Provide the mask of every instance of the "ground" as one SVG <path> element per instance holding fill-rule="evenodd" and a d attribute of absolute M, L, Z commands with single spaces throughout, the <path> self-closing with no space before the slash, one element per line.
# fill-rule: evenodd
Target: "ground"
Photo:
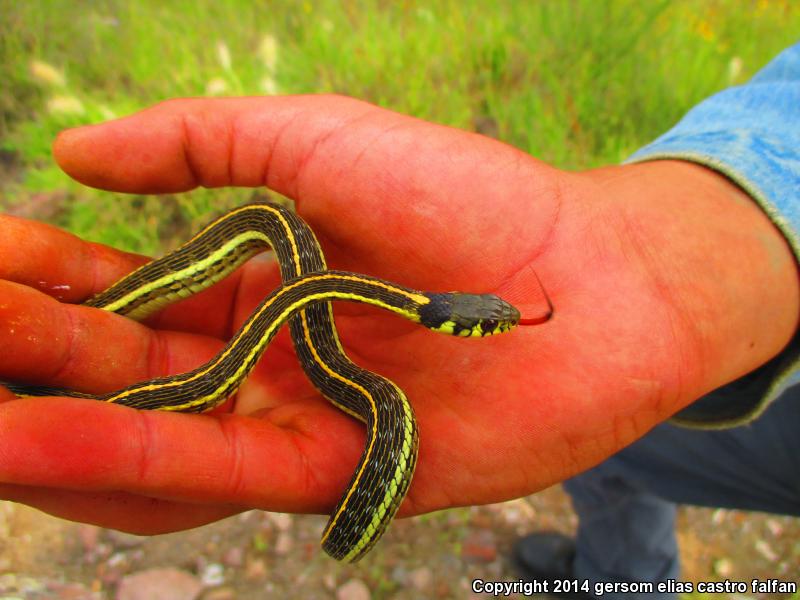
<path fill-rule="evenodd" d="M 199 529 L 162 536 L 140 537 L 56 519 L 24 506 L 0 503 L 0 598 L 95 600 L 103 599 L 132 600 L 224 600 L 281 597 L 304 598 L 334 598 L 338 600 L 485 597 L 471 592 L 472 579 L 517 581 L 506 557 L 515 538 L 534 529 L 552 529 L 573 533 L 576 523 L 567 497 L 557 486 L 536 495 L 502 504 L 453 510 L 395 522 L 377 548 L 358 565 L 340 565 L 323 554 L 317 545 L 326 517 L 282 515 L 251 511 Z M 800 582 L 800 519 L 723 510 L 684 508 L 680 513 L 678 532 L 686 581 L 749 581 L 753 578 Z M 748 594 L 719 594 L 715 598 L 785 598 L 789 596 Z"/>

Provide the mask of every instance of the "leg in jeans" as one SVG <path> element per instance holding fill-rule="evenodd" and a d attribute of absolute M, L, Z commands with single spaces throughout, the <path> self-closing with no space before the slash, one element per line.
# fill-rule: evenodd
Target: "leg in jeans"
<path fill-rule="evenodd" d="M 592 581 L 661 581 L 679 576 L 678 552 L 674 531 L 676 503 L 761 511 L 800 516 L 800 386 L 795 386 L 783 394 L 759 419 L 748 425 L 721 431 L 690 430 L 666 424 L 660 425 L 643 438 L 596 467 L 566 482 L 564 487 L 571 496 L 579 519 L 574 576 Z"/>

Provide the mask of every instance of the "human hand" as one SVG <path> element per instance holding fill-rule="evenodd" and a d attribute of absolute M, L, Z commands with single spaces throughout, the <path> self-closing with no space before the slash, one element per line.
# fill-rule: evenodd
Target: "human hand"
<path fill-rule="evenodd" d="M 67 173 L 90 186 L 137 193 L 176 192 L 198 186 L 266 186 L 295 199 L 298 211 L 316 230 L 331 267 L 376 275 L 421 289 L 494 292 L 522 306 L 539 291 L 534 268 L 557 309 L 549 323 L 478 341 L 438 336 L 368 307 L 337 307 L 337 322 L 347 351 L 359 364 L 393 379 L 405 390 L 416 411 L 421 437 L 419 465 L 402 513 L 408 515 L 450 506 L 497 501 L 531 493 L 596 464 L 699 396 L 765 362 L 786 344 L 797 326 L 798 292 L 794 261 L 783 238 L 751 200 L 722 177 L 692 164 L 668 161 L 574 173 L 561 172 L 499 142 L 334 96 L 172 101 L 116 122 L 64 132 L 55 143 L 55 157 Z M 0 495 L 61 516 L 145 534 L 196 526 L 249 507 L 296 512 L 327 512 L 343 490 L 363 447 L 363 428 L 323 400 L 304 378 L 285 335 L 275 341 L 226 413 L 200 416 L 150 412 L 76 399 L 8 399 L 0 408 Z M 44 225 L 6 218 L 0 220 L 0 347 L 5 348 L 0 377 L 103 392 L 158 375 L 188 370 L 211 357 L 278 279 L 274 264 L 256 259 L 217 287 L 167 310 L 144 326 L 102 311 L 55 302 L 50 295 L 79 303 L 142 262 L 141 258 L 84 242 Z"/>

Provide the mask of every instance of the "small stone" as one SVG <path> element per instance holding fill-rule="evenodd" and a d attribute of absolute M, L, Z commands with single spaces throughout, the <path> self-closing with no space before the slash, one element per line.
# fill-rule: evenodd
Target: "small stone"
<path fill-rule="evenodd" d="M 427 567 L 420 567 L 410 571 L 408 578 L 414 588 L 419 591 L 425 591 L 431 586 L 433 578 L 432 570 Z"/>
<path fill-rule="evenodd" d="M 767 560 L 771 562 L 776 562 L 780 557 L 774 550 L 765 540 L 760 539 L 755 542 L 754 547 L 759 554 Z"/>
<path fill-rule="evenodd" d="M 523 524 L 529 527 L 536 517 L 536 511 L 525 498 L 521 498 L 501 504 L 503 517 L 506 522 L 511 525 L 518 525 Z"/>
<path fill-rule="evenodd" d="M 227 550 L 223 556 L 223 562 L 227 567 L 238 568 L 244 564 L 244 550 L 240 547 L 232 547 Z"/>
<path fill-rule="evenodd" d="M 113 552 L 113 547 L 110 543 L 99 542 L 92 553 L 93 557 L 98 560 L 100 559 L 109 557 Z"/>
<path fill-rule="evenodd" d="M 782 524 L 778 520 L 774 519 L 767 519 L 766 524 L 767 528 L 774 537 L 778 537 L 782 534 L 784 529 Z"/>
<path fill-rule="evenodd" d="M 248 561 L 245 570 L 245 578 L 250 581 L 259 581 L 264 579 L 267 574 L 267 568 L 265 560 L 258 558 Z"/>
<path fill-rule="evenodd" d="M 224 568 L 220 563 L 210 563 L 204 567 L 200 574 L 200 579 L 205 586 L 209 587 L 221 585 L 225 581 Z"/>
<path fill-rule="evenodd" d="M 726 558 L 720 558 L 713 561 L 712 566 L 713 573 L 718 576 L 726 578 L 730 577 L 733 573 L 733 564 L 730 559 Z"/>
<path fill-rule="evenodd" d="M 288 533 L 283 531 L 278 534 L 278 536 L 274 546 L 274 551 L 276 555 L 281 556 L 285 556 L 289 554 L 293 546 L 293 537 Z"/>
<path fill-rule="evenodd" d="M 336 579 L 333 573 L 328 572 L 324 575 L 322 580 L 323 584 L 327 589 L 332 590 L 336 587 Z"/>
<path fill-rule="evenodd" d="M 145 552 L 143 548 L 137 548 L 129 552 L 129 561 L 134 562 L 142 561 L 145 555 Z"/>
<path fill-rule="evenodd" d="M 340 586 L 336 593 L 337 600 L 371 600 L 371 595 L 369 589 L 365 583 L 358 579 L 352 579 Z"/>
<path fill-rule="evenodd" d="M 170 568 L 160 568 L 141 571 L 127 576 L 122 579 L 117 590 L 116 600 L 154 600 L 158 599 L 181 600 L 196 600 L 204 587 L 201 581 L 186 571 Z"/>
<path fill-rule="evenodd" d="M 205 545 L 204 549 L 204 553 L 211 555 L 216 554 L 218 550 L 218 545 L 216 542 L 212 540 L 213 541 L 208 541 Z"/>
<path fill-rule="evenodd" d="M 77 534 L 82 546 L 87 553 L 92 553 L 97 547 L 101 530 L 102 529 L 96 526 L 85 524 L 81 524 L 78 528 Z"/>
<path fill-rule="evenodd" d="M 116 569 L 127 568 L 129 562 L 127 554 L 123 552 L 116 552 L 110 556 L 106 562 L 107 567 L 111 569 Z"/>

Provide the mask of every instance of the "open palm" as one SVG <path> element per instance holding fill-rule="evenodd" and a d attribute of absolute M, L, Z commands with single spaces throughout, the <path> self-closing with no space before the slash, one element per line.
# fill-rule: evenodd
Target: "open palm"
<path fill-rule="evenodd" d="M 522 308 L 524 317 L 543 310 L 540 279 L 556 308 L 556 316 L 546 324 L 479 341 L 442 337 L 369 307 L 337 306 L 337 322 L 345 348 L 354 361 L 395 381 L 405 390 L 417 414 L 421 438 L 419 465 L 402 514 L 413 514 L 450 506 L 496 501 L 531 493 L 592 466 L 707 391 L 765 362 L 787 342 L 796 314 L 791 307 L 775 311 L 775 330 L 758 322 L 752 304 L 783 306 L 797 291 L 761 281 L 760 261 L 778 257 L 791 265 L 791 254 L 762 213 L 724 179 L 691 164 L 663 162 L 570 174 L 552 168 L 511 147 L 480 136 L 426 123 L 337 96 L 172 101 L 117 122 L 65 132 L 55 144 L 56 159 L 70 175 L 91 186 L 140 193 L 176 192 L 199 186 L 266 186 L 295 199 L 298 212 L 316 230 L 331 267 L 379 276 L 418 289 L 496 293 Z M 142 533 L 169 531 L 198 525 L 249 507 L 295 512 L 328 511 L 342 491 L 364 446 L 363 427 L 320 397 L 303 376 L 285 331 L 272 345 L 234 401 L 212 416 L 138 412 L 124 407 L 64 398 L 11 400 L 0 406 L 0 494 L 58 515 Z M 44 225 L 7 218 L 0 220 L 0 320 L 0 345 L 5 348 L 0 377 L 96 391 L 115 389 L 138 380 L 189 369 L 210 358 L 279 279 L 275 264 L 258 258 L 211 290 L 166 310 L 143 325 L 100 311 L 54 301 L 81 302 L 142 262 L 140 258 L 88 243 Z M 742 263 L 728 264 L 730 243 L 749 256 L 750 280 L 742 283 Z M 703 215 L 722 209 L 726 216 L 710 225 Z M 702 198 L 688 217 L 683 197 Z M 759 298 L 743 302 L 755 286 Z"/>

